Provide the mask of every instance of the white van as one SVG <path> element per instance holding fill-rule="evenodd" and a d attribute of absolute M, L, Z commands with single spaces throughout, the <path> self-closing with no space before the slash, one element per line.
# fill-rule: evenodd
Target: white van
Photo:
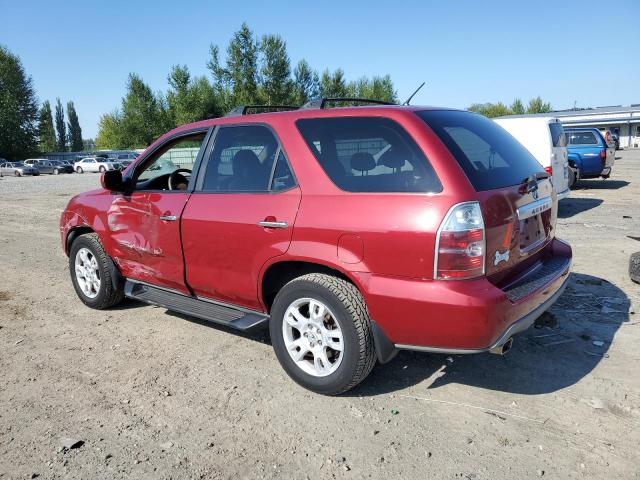
<path fill-rule="evenodd" d="M 531 116 L 508 116 L 493 119 L 494 121 L 504 128 L 524 146 L 525 146 L 552 177 L 552 183 L 557 192 L 558 200 L 565 198 L 569 195 L 568 176 L 567 141 L 563 127 L 557 118 L 553 117 Z"/>

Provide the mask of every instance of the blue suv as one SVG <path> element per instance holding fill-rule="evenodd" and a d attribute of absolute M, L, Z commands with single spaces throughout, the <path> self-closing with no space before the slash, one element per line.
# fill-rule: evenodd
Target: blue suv
<path fill-rule="evenodd" d="M 582 179 L 597 178 L 601 177 L 606 179 L 610 176 L 615 158 L 615 148 L 608 145 L 599 130 L 595 128 L 570 128 L 565 130 L 567 138 L 567 145 L 569 169 L 569 187 L 573 188 L 578 180 Z"/>

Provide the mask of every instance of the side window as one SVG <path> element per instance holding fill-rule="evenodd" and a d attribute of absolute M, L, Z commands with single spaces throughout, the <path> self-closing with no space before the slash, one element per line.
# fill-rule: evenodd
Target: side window
<path fill-rule="evenodd" d="M 593 132 L 576 132 L 570 134 L 569 139 L 569 144 L 580 145 L 596 145 L 599 143 L 596 137 Z"/>
<path fill-rule="evenodd" d="M 442 187 L 431 165 L 423 153 L 405 130 L 398 124 L 390 119 L 378 117 L 341 117 L 336 118 L 312 119 L 297 120 L 296 124 L 309 148 L 326 173 L 339 189 L 354 192 L 440 192 Z"/>
<path fill-rule="evenodd" d="M 202 190 L 212 192 L 262 192 L 269 191 L 274 161 L 280 151 L 278 143 L 272 132 L 268 128 L 258 125 L 252 126 L 233 126 L 221 127 L 216 136 L 213 150 L 208 161 L 202 185 Z M 286 177 L 285 171 L 282 178 Z"/>
<path fill-rule="evenodd" d="M 549 127 L 552 140 L 553 147 L 566 147 L 567 143 L 566 135 L 563 128 L 561 124 L 557 122 L 549 123 Z"/>
<path fill-rule="evenodd" d="M 273 191 L 281 191 L 286 190 L 295 186 L 295 179 L 287 161 L 282 151 L 281 151 L 278 156 L 275 167 L 270 189 Z"/>
<path fill-rule="evenodd" d="M 137 172 L 136 183 L 136 190 L 169 190 L 169 180 L 173 173 L 173 183 L 170 189 L 181 190 L 187 189 L 192 169 L 207 132 L 202 132 L 197 134 L 181 137 L 166 144 L 148 158 Z"/>

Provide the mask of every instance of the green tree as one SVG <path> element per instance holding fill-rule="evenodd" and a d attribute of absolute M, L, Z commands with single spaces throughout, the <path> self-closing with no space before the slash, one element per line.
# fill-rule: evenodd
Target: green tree
<path fill-rule="evenodd" d="M 260 89 L 261 95 L 268 105 L 280 105 L 292 103 L 294 95 L 294 83 L 291 77 L 290 60 L 287 53 L 286 44 L 280 36 L 274 35 L 265 35 L 262 39 L 260 46 L 260 50 L 262 54 L 261 83 Z"/>
<path fill-rule="evenodd" d="M 39 141 L 39 151 L 43 153 L 55 151 L 57 146 L 51 106 L 48 100 L 42 103 L 43 104 L 40 110 L 39 117 L 38 133 Z"/>
<path fill-rule="evenodd" d="M 349 94 L 349 90 L 344 77 L 344 73 L 340 68 L 331 73 L 327 68 L 322 74 L 320 80 L 320 93 L 322 97 L 347 97 Z"/>
<path fill-rule="evenodd" d="M 505 105 L 501 102 L 495 103 L 473 104 L 467 109 L 470 111 L 476 112 L 488 117 L 491 118 L 508 115 L 511 115 L 513 112 Z"/>
<path fill-rule="evenodd" d="M 384 101 L 392 103 L 397 103 L 397 95 L 395 91 L 393 83 L 389 75 L 383 77 L 375 76 L 371 79 L 363 77 L 356 81 L 349 83 L 348 88 L 349 96 L 355 96 L 357 97 Z"/>
<path fill-rule="evenodd" d="M 38 147 L 38 104 L 33 86 L 32 78 L 27 75 L 18 56 L 11 53 L 7 48 L 0 46 L 0 157 L 9 159 L 24 158 L 36 152 Z"/>
<path fill-rule="evenodd" d="M 71 100 L 67 103 L 68 131 L 68 137 L 71 151 L 83 151 L 83 146 L 82 131 L 80 126 L 79 121 L 75 108 L 74 104 Z"/>
<path fill-rule="evenodd" d="M 228 76 L 228 82 L 231 86 L 232 99 L 235 105 L 259 103 L 258 88 L 258 57 L 259 45 L 253 33 L 249 28 L 247 24 L 243 23 L 239 31 L 235 33 L 227 49 L 226 75 Z"/>
<path fill-rule="evenodd" d="M 553 110 L 552 109 L 551 104 L 547 102 L 543 102 L 540 96 L 530 99 L 527 109 L 527 113 L 531 114 L 536 113 L 547 113 Z"/>
<path fill-rule="evenodd" d="M 66 127 L 64 117 L 64 112 L 63 107 L 59 98 L 56 99 L 55 116 L 55 124 L 57 132 L 57 150 L 61 152 L 66 150 L 67 135 L 66 131 Z"/>
<path fill-rule="evenodd" d="M 123 127 L 122 122 L 122 117 L 119 111 L 114 111 L 114 112 L 102 115 L 98 124 L 98 132 L 95 143 L 95 147 L 98 149 L 114 149 L 127 148 L 125 144 Z"/>
<path fill-rule="evenodd" d="M 131 73 L 128 78 L 127 85 L 127 92 L 122 101 L 122 147 L 127 148 L 143 148 L 151 144 L 155 139 L 169 128 L 167 110 L 161 98 L 155 95 L 151 89 L 138 75 Z"/>
<path fill-rule="evenodd" d="M 172 126 L 176 126 L 201 120 L 221 113 L 220 109 L 217 103 L 214 88 L 205 77 L 200 77 L 192 78 L 186 65 L 182 66 L 178 65 L 173 67 L 168 77 L 168 82 L 170 87 L 166 98 L 168 111 L 171 121 Z"/>
<path fill-rule="evenodd" d="M 294 102 L 301 105 L 319 96 L 320 87 L 320 83 L 318 75 L 309 65 L 306 60 L 303 59 L 299 61 L 294 70 L 294 86 L 293 88 Z"/>
<path fill-rule="evenodd" d="M 525 113 L 525 109 L 523 104 L 521 100 L 519 98 L 515 98 L 510 108 L 513 113 L 513 114 L 520 115 Z"/>

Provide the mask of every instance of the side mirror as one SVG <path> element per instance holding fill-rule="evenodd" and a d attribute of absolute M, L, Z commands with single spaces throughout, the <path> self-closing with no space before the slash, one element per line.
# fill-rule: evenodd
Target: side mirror
<path fill-rule="evenodd" d="M 125 188 L 121 170 L 109 170 L 102 173 L 101 178 L 101 184 L 102 188 L 112 191 L 119 192 L 124 192 Z"/>

